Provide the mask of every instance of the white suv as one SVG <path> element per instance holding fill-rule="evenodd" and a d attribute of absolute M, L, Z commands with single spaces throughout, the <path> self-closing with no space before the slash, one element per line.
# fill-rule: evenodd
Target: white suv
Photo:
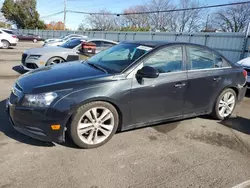
<path fill-rule="evenodd" d="M 16 35 L 14 34 L 12 30 L 4 29 L 0 28 L 0 39 L 2 47 L 2 48 L 6 49 L 10 47 L 11 46 L 16 46 L 18 41 L 18 39 Z"/>

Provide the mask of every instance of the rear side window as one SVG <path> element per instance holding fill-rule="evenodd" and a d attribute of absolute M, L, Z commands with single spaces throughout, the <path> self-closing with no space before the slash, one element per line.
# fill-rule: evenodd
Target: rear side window
<path fill-rule="evenodd" d="M 12 35 L 13 34 L 14 34 L 12 31 L 8 30 L 2 30 L 5 32 Z"/>
<path fill-rule="evenodd" d="M 229 64 L 221 57 L 217 55 L 212 52 L 202 48 L 196 47 L 187 47 L 188 56 L 189 64 L 189 70 L 194 70 L 207 69 L 218 68 L 229 67 Z"/>

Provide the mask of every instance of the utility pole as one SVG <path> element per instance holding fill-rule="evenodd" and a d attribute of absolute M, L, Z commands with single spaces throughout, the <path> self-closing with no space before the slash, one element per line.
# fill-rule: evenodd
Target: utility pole
<path fill-rule="evenodd" d="M 208 13 L 206 22 L 206 26 L 205 30 L 207 31 L 208 28 L 209 18 L 210 15 Z"/>
<path fill-rule="evenodd" d="M 66 11 L 67 4 L 67 0 L 64 0 L 64 30 L 66 30 L 66 15 L 67 9 Z"/>

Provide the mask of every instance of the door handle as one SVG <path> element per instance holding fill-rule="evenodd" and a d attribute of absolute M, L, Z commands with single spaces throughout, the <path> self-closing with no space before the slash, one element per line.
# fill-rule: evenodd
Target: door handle
<path fill-rule="evenodd" d="M 187 84 L 183 83 L 178 83 L 174 85 L 176 86 L 174 87 L 179 88 L 183 87 Z"/>
<path fill-rule="evenodd" d="M 215 77 L 212 79 L 216 82 L 222 79 L 220 78 L 222 77 Z"/>

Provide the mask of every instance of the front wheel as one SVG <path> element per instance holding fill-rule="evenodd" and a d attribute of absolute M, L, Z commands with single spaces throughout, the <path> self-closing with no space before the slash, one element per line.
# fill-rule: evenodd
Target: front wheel
<path fill-rule="evenodd" d="M 119 116 L 114 106 L 108 103 L 100 101 L 92 102 L 82 106 L 77 111 L 74 115 L 71 122 L 69 130 L 70 135 L 74 143 L 80 147 L 85 149 L 98 147 L 104 144 L 110 140 L 117 130 L 119 122 Z"/>
<path fill-rule="evenodd" d="M 58 64 L 63 63 L 66 61 L 60 57 L 54 57 L 52 58 L 51 58 L 47 61 L 46 66 L 47 66 Z"/>
<path fill-rule="evenodd" d="M 223 120 L 231 116 L 233 112 L 236 105 L 236 99 L 237 97 L 235 91 L 231 89 L 225 89 L 219 96 L 217 99 L 216 103 L 214 107 L 213 112 L 212 114 L 214 118 L 221 120 Z"/>

